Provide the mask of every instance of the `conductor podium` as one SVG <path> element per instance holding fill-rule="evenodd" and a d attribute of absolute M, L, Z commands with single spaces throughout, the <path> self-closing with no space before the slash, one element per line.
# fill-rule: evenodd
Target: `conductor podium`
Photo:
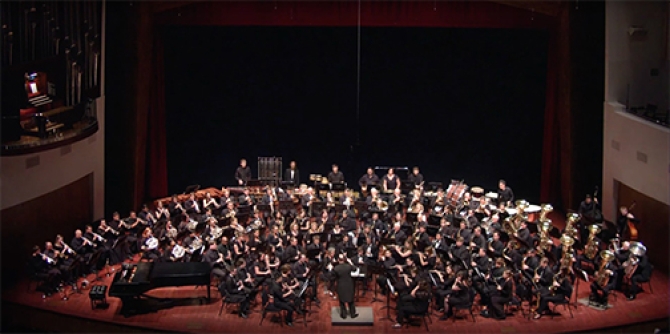
<path fill-rule="evenodd" d="M 374 315 L 372 307 L 366 306 L 363 307 L 359 306 L 356 307 L 356 310 L 359 316 L 353 319 L 350 316 L 343 320 L 340 316 L 340 306 L 333 306 L 331 309 L 331 326 L 373 326 L 374 322 Z"/>

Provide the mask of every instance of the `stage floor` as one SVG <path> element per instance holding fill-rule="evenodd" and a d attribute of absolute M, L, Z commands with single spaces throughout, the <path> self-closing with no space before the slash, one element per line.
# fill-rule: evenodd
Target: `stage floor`
<path fill-rule="evenodd" d="M 292 328 L 269 321 L 270 314 L 259 328 L 260 306 L 254 307 L 247 320 L 233 314 L 235 306 L 230 307 L 218 316 L 221 303 L 217 289 L 212 287 L 212 301 L 200 306 L 197 297 L 206 297 L 206 289 L 202 287 L 163 288 L 150 291 L 151 296 L 182 299 L 178 306 L 160 310 L 154 313 L 142 314 L 126 318 L 120 314 L 121 302 L 116 298 L 107 298 L 109 308 L 92 310 L 88 295 L 90 286 L 85 289 L 82 294 L 74 294 L 65 302 L 56 294 L 44 300 L 40 292 L 26 292 L 28 282 L 24 281 L 2 294 L 4 301 L 81 318 L 164 331 L 200 333 L 207 332 L 226 332 L 255 333 L 272 331 L 289 332 L 329 332 L 368 333 L 405 331 L 424 332 L 425 327 L 413 327 L 396 330 L 391 328 L 394 322 L 383 320 L 388 311 L 380 309 L 386 304 L 385 297 L 378 295 L 383 302 L 371 302 L 373 291 L 369 292 L 356 303 L 360 307 L 371 306 L 374 316 L 374 326 L 334 328 L 331 323 L 331 309 L 340 305 L 337 300 L 323 294 L 323 286 L 319 288 L 320 308 L 313 305 L 311 314 L 307 317 L 308 323 L 304 326 L 301 318 L 296 317 Z M 617 298 L 609 298 L 612 308 L 602 311 L 580 304 L 573 310 L 574 318 L 561 306 L 556 310 L 562 314 L 553 318 L 545 316 L 538 320 L 530 320 L 518 312 L 503 321 L 484 318 L 475 313 L 476 323 L 470 318 L 444 321 L 437 320 L 442 315 L 435 312 L 429 327 L 432 332 L 483 333 L 546 333 L 578 332 L 668 318 L 670 313 L 668 277 L 656 270 L 652 275 L 653 294 L 649 292 L 649 284 L 643 284 L 644 292 L 639 294 L 636 300 L 629 301 L 620 293 L 616 292 Z M 578 299 L 588 298 L 590 288 L 582 282 L 578 287 Z M 102 282 L 93 282 L 94 276 L 89 274 L 88 280 L 93 284 L 110 284 L 113 276 L 107 277 L 105 270 L 101 274 Z M 391 317 L 395 319 L 395 312 L 391 310 Z"/>

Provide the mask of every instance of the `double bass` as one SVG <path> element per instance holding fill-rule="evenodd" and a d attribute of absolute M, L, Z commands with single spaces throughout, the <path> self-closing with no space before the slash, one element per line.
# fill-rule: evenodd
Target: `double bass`
<path fill-rule="evenodd" d="M 627 221 L 627 225 L 630 236 L 629 240 L 634 241 L 638 239 L 638 231 L 636 225 L 635 227 L 634 219 L 628 218 Z M 629 214 L 636 204 L 636 202 L 633 202 L 627 209 L 627 210 Z"/>

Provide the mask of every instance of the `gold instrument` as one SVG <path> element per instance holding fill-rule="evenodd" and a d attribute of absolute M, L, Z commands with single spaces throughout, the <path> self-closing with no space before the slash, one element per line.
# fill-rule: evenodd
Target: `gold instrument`
<path fill-rule="evenodd" d="M 376 202 L 378 208 L 383 211 L 387 211 L 389 206 L 387 202 L 382 200 L 381 197 L 377 197 Z"/>
<path fill-rule="evenodd" d="M 542 222 L 548 220 L 547 217 L 547 215 L 553 211 L 553 206 L 550 204 L 542 204 L 541 207 L 541 211 L 539 217 L 539 221 Z"/>
<path fill-rule="evenodd" d="M 618 238 L 613 238 L 610 240 L 610 244 L 608 248 L 611 252 L 615 254 L 619 252 L 620 248 L 620 239 Z"/>
<path fill-rule="evenodd" d="M 604 287 L 608 284 L 612 271 L 606 268 L 607 264 L 615 259 L 614 253 L 609 250 L 604 250 L 600 252 L 601 264 L 599 269 L 595 276 L 596 281 L 599 286 Z"/>
<path fill-rule="evenodd" d="M 629 259 L 625 261 L 622 265 L 624 269 L 626 278 L 630 279 L 635 272 L 639 264 L 639 259 L 637 258 L 646 255 L 646 247 L 640 242 L 635 241 L 631 241 L 629 249 L 630 253 Z"/>
<path fill-rule="evenodd" d="M 553 228 L 551 219 L 546 219 L 541 221 L 539 225 L 540 235 L 540 239 L 538 249 L 538 253 L 543 257 L 546 250 L 547 252 L 549 244 L 551 240 L 551 237 L 549 233 Z"/>
<path fill-rule="evenodd" d="M 574 239 L 578 234 L 578 230 L 573 225 L 581 219 L 580 215 L 576 213 L 568 213 L 567 216 L 567 221 L 566 226 L 563 233 Z"/>
<path fill-rule="evenodd" d="M 602 229 L 597 225 L 593 224 L 588 227 L 589 233 L 588 240 L 585 246 L 585 250 L 584 254 L 588 259 L 593 260 L 599 252 L 599 248 L 600 244 L 597 240 L 595 240 L 596 236 Z"/>
<path fill-rule="evenodd" d="M 424 208 L 423 204 L 420 203 L 420 198 L 415 196 L 410 204 L 409 211 L 412 213 L 418 213 L 423 212 Z"/>
<path fill-rule="evenodd" d="M 563 254 L 560 261 L 560 269 L 569 268 L 572 270 L 572 263 L 574 256 L 573 252 L 572 247 L 574 243 L 574 239 L 569 236 L 565 234 L 561 236 L 560 241 L 563 246 Z"/>

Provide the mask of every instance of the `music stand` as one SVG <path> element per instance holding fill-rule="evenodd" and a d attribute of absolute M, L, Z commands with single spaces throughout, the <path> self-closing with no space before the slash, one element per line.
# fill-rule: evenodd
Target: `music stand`
<path fill-rule="evenodd" d="M 311 205 L 310 209 L 311 211 L 311 217 L 319 217 L 323 211 L 326 207 L 326 203 L 324 202 L 313 202 Z"/>
<path fill-rule="evenodd" d="M 417 222 L 418 220 L 418 215 L 417 213 L 407 212 L 406 215 L 406 219 L 408 223 L 413 224 Z"/>
<path fill-rule="evenodd" d="M 355 201 L 354 206 L 356 217 L 359 218 L 363 216 L 364 214 L 368 212 L 368 206 L 366 201 Z"/>
<path fill-rule="evenodd" d="M 572 296 L 570 298 L 569 302 L 572 303 L 575 308 L 577 308 L 579 303 L 578 302 L 578 294 L 579 282 L 583 280 L 587 283 L 589 282 L 588 278 L 588 274 L 583 270 L 574 268 L 574 266 L 571 268 L 575 269 L 575 282 Z M 574 303 L 571 302 L 574 297 Z"/>
<path fill-rule="evenodd" d="M 333 183 L 331 189 L 334 191 L 343 192 L 346 188 L 346 183 L 342 182 L 343 183 Z"/>
<path fill-rule="evenodd" d="M 341 216 L 342 211 L 347 210 L 348 210 L 347 206 L 346 206 L 342 204 L 335 204 L 334 208 L 335 212 L 335 215 L 339 217 L 340 216 Z"/>
<path fill-rule="evenodd" d="M 443 188 L 443 184 L 440 182 L 428 182 L 428 191 L 436 192 L 438 189 Z"/>
<path fill-rule="evenodd" d="M 391 238 L 383 237 L 382 238 L 380 241 L 380 245 L 385 246 L 390 245 L 394 245 L 395 243 L 395 238 Z"/>
<path fill-rule="evenodd" d="M 390 296 L 395 293 L 395 289 L 392 284 L 388 276 L 388 272 L 386 272 L 386 277 L 387 275 L 386 281 L 389 288 L 388 294 L 387 295 L 386 306 L 383 306 L 380 310 L 386 309 L 387 311 L 386 317 L 381 318 L 380 320 L 384 320 L 395 321 L 391 318 L 390 311 L 391 307 L 390 306 Z"/>
<path fill-rule="evenodd" d="M 383 275 L 386 271 L 383 265 L 381 264 L 373 263 L 368 266 L 369 272 L 372 277 L 373 277 L 374 287 L 374 294 L 371 303 L 377 302 L 381 302 L 382 300 L 377 299 L 377 287 L 378 285 L 375 280 L 374 277 L 375 276 L 379 277 L 379 275 Z"/>
<path fill-rule="evenodd" d="M 292 181 L 282 181 L 281 184 L 281 188 L 285 190 L 289 189 L 290 188 L 288 187 L 293 188 L 295 187 L 295 183 Z"/>
<path fill-rule="evenodd" d="M 271 205 L 265 204 L 258 204 L 256 207 L 258 211 L 263 213 L 265 217 L 267 217 L 266 214 L 269 215 L 271 215 L 272 211 L 272 209 Z"/>
<path fill-rule="evenodd" d="M 246 186 L 249 187 L 261 187 L 261 181 L 257 179 L 251 179 L 247 182 Z"/>
<path fill-rule="evenodd" d="M 406 180 L 402 180 L 404 181 L 401 181 L 401 192 L 404 193 L 408 193 L 412 191 L 415 187 L 415 186 L 414 182 Z"/>
<path fill-rule="evenodd" d="M 439 231 L 439 227 L 437 226 L 432 225 L 428 225 L 427 227 L 426 225 L 426 233 L 430 236 L 434 238 L 437 234 Z"/>
<path fill-rule="evenodd" d="M 330 237 L 329 244 L 337 244 L 343 240 L 343 234 L 331 234 Z"/>

